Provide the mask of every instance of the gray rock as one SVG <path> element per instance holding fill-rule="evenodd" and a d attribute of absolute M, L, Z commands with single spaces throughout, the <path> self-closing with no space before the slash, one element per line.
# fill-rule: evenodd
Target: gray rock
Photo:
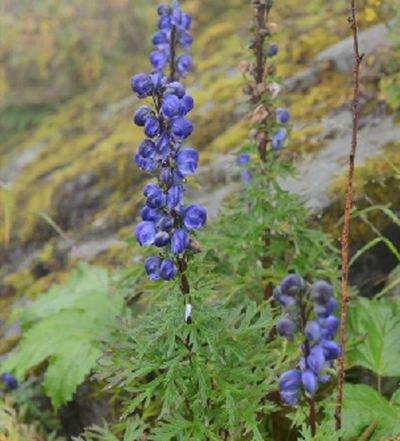
<path fill-rule="evenodd" d="M 315 59 L 316 62 L 331 62 L 334 68 L 341 73 L 346 73 L 353 68 L 353 38 L 351 36 L 326 49 L 317 55 Z M 389 33 L 389 29 L 383 24 L 378 24 L 367 29 L 359 33 L 359 42 L 360 52 L 367 56 L 390 44 Z"/>
<path fill-rule="evenodd" d="M 83 260 L 88 261 L 93 260 L 96 256 L 114 246 L 123 246 L 126 244 L 119 240 L 114 236 L 110 236 L 112 237 L 103 238 L 95 240 L 95 239 L 82 243 L 73 246 L 69 255 L 70 259 L 75 260 Z"/>
<path fill-rule="evenodd" d="M 346 171 L 351 139 L 351 128 L 352 120 L 350 112 L 346 110 L 338 113 L 329 115 L 323 122 L 327 138 L 334 132 L 336 136 L 332 139 L 328 139 L 325 147 L 315 155 L 305 155 L 297 166 L 297 175 L 281 182 L 282 186 L 287 190 L 303 198 L 308 208 L 315 214 L 321 212 L 333 202 L 332 196 L 329 192 L 329 186 L 334 178 Z M 400 125 L 397 125 L 391 115 L 378 119 L 372 119 L 367 122 L 364 121 L 363 127 L 359 131 L 359 138 L 356 162 L 356 166 L 360 166 L 368 159 L 379 155 L 383 146 L 388 143 L 400 140 Z"/>
<path fill-rule="evenodd" d="M 311 88 L 318 80 L 319 76 L 323 69 L 323 63 L 319 64 L 316 64 L 311 67 L 306 69 L 298 74 L 295 75 L 289 78 L 284 81 L 284 85 L 285 91 L 289 92 L 298 91 L 305 91 Z"/>

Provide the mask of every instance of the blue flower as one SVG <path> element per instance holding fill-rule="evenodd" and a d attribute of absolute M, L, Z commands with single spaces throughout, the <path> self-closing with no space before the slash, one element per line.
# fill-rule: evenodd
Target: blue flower
<path fill-rule="evenodd" d="M 139 126 L 144 126 L 145 123 L 147 119 L 151 114 L 152 113 L 151 109 L 147 106 L 142 106 L 135 112 L 134 117 L 134 123 Z"/>
<path fill-rule="evenodd" d="M 287 371 L 282 374 L 279 379 L 279 389 L 282 390 L 291 391 L 299 389 L 299 388 L 301 384 L 301 375 L 300 371 L 296 369 L 292 369 L 292 370 Z"/>
<path fill-rule="evenodd" d="M 186 30 L 181 30 L 178 34 L 178 39 L 180 46 L 184 49 L 189 49 L 193 41 L 193 39 L 189 32 L 184 31 Z"/>
<path fill-rule="evenodd" d="M 141 212 L 141 216 L 143 220 L 157 222 L 161 219 L 162 215 L 158 209 L 152 208 L 147 205 L 142 208 Z"/>
<path fill-rule="evenodd" d="M 279 379 L 279 388 L 281 399 L 287 404 L 291 406 L 295 405 L 298 400 L 298 395 L 301 384 L 301 373 L 298 369 L 295 369 L 284 372 Z"/>
<path fill-rule="evenodd" d="M 145 135 L 151 138 L 152 138 L 158 135 L 160 132 L 161 127 L 158 119 L 152 116 L 151 116 L 146 119 L 145 125 L 144 128 Z"/>
<path fill-rule="evenodd" d="M 144 157 L 139 154 L 136 154 L 134 158 L 136 163 L 140 169 L 141 169 L 149 173 L 150 173 L 155 169 L 156 165 L 153 159 Z"/>
<path fill-rule="evenodd" d="M 160 257 L 156 256 L 153 256 L 146 259 L 144 264 L 146 272 L 150 280 L 154 281 L 160 279 L 160 275 L 159 274 L 161 261 Z"/>
<path fill-rule="evenodd" d="M 185 94 L 185 89 L 183 85 L 177 81 L 174 81 L 167 84 L 164 92 L 164 96 L 167 96 L 172 94 L 177 96 L 179 98 L 183 98 Z"/>
<path fill-rule="evenodd" d="M 160 45 L 169 44 L 169 39 L 167 33 L 166 33 L 162 31 L 157 31 L 159 32 L 154 33 L 152 37 L 152 41 L 153 45 L 157 46 Z"/>
<path fill-rule="evenodd" d="M 138 153 L 141 157 L 146 158 L 153 158 L 156 152 L 156 147 L 153 141 L 152 141 L 148 139 L 144 139 L 140 144 L 138 148 Z"/>
<path fill-rule="evenodd" d="M 242 181 L 246 184 L 247 184 L 251 181 L 252 177 L 251 172 L 249 170 L 245 170 L 241 173 Z"/>
<path fill-rule="evenodd" d="M 327 304 L 332 297 L 333 293 L 333 289 L 331 285 L 325 281 L 321 280 L 317 281 L 313 284 L 311 293 L 312 299 L 318 303 L 323 304 Z"/>
<path fill-rule="evenodd" d="M 310 354 L 307 358 L 307 364 L 310 369 L 316 374 L 319 374 L 322 369 L 324 366 L 326 359 L 325 360 L 324 350 L 321 346 L 317 345 L 311 348 Z"/>
<path fill-rule="evenodd" d="M 239 166 L 247 165 L 250 161 L 250 155 L 246 154 L 240 154 L 237 158 L 236 160 L 236 164 Z"/>
<path fill-rule="evenodd" d="M 330 315 L 328 317 L 324 318 L 319 318 L 318 321 L 321 327 L 321 336 L 325 339 L 333 339 L 337 331 L 339 325 L 339 321 L 336 316 Z"/>
<path fill-rule="evenodd" d="M 316 315 L 321 318 L 325 318 L 332 314 L 335 310 L 337 308 L 337 304 L 336 299 L 332 298 L 325 304 L 321 304 L 316 302 L 314 306 L 314 310 Z"/>
<path fill-rule="evenodd" d="M 166 197 L 163 191 L 158 185 L 154 184 L 149 184 L 145 186 L 143 193 L 144 195 L 147 199 L 146 203 L 149 207 L 154 208 L 160 208 L 164 206 L 166 202 Z"/>
<path fill-rule="evenodd" d="M 171 95 L 166 96 L 163 100 L 161 108 L 161 111 L 165 117 L 170 118 L 170 119 L 176 116 L 180 113 L 181 105 L 181 100 L 175 95 L 171 94 Z"/>
<path fill-rule="evenodd" d="M 284 108 L 277 108 L 276 111 L 276 117 L 277 121 L 281 124 L 286 124 L 290 119 L 290 114 L 288 110 Z"/>
<path fill-rule="evenodd" d="M 172 25 L 172 21 L 170 16 L 168 15 L 161 15 L 158 21 L 158 29 L 161 30 L 167 31 L 171 29 Z"/>
<path fill-rule="evenodd" d="M 176 66 L 177 70 L 180 75 L 184 76 L 191 70 L 192 66 L 192 60 L 190 56 L 185 54 L 180 56 L 179 56 L 176 61 Z"/>
<path fill-rule="evenodd" d="M 156 231 L 154 223 L 150 221 L 142 221 L 136 226 L 135 231 L 135 236 L 141 246 L 150 245 L 154 243 L 156 234 Z"/>
<path fill-rule="evenodd" d="M 171 15 L 172 9 L 169 5 L 160 5 L 159 7 L 158 5 L 157 12 L 159 16 Z"/>
<path fill-rule="evenodd" d="M 14 376 L 10 373 L 2 373 L 0 377 L 1 381 L 3 382 L 6 390 L 13 390 L 17 388 L 18 386 L 18 382 Z"/>
<path fill-rule="evenodd" d="M 159 231 L 155 236 L 154 245 L 158 247 L 163 247 L 169 244 L 170 242 L 170 236 L 167 232 L 163 231 Z"/>
<path fill-rule="evenodd" d="M 171 132 L 175 138 L 180 139 L 182 140 L 187 138 L 192 133 L 193 129 L 191 122 L 182 117 L 178 117 L 173 119 L 171 125 Z"/>
<path fill-rule="evenodd" d="M 181 16 L 181 25 L 185 30 L 189 30 L 191 26 L 191 18 L 188 14 L 184 13 L 182 13 Z"/>
<path fill-rule="evenodd" d="M 177 269 L 174 263 L 171 259 L 164 259 L 161 264 L 160 269 L 160 274 L 161 278 L 165 280 L 169 280 L 173 279 L 176 275 L 177 273 Z"/>
<path fill-rule="evenodd" d="M 160 217 L 157 223 L 157 226 L 160 230 L 165 231 L 170 231 L 174 225 L 174 221 L 172 217 L 168 215 L 163 215 L 165 216 Z"/>
<path fill-rule="evenodd" d="M 141 73 L 143 74 L 138 74 L 133 76 L 131 80 L 131 86 L 133 91 L 139 98 L 143 98 L 148 96 L 152 94 L 153 88 L 153 83 L 152 78 L 148 75 Z"/>
<path fill-rule="evenodd" d="M 166 186 L 170 186 L 173 182 L 173 174 L 172 170 L 168 167 L 162 167 L 160 171 L 159 178 L 160 183 L 166 185 Z"/>
<path fill-rule="evenodd" d="M 303 289 L 304 285 L 304 281 L 299 275 L 295 274 L 290 274 L 286 276 L 285 276 L 280 283 L 280 286 L 282 294 L 284 294 L 292 296 L 296 295 Z"/>
<path fill-rule="evenodd" d="M 340 347 L 334 342 L 329 340 L 325 340 L 321 342 L 321 345 L 324 351 L 324 355 L 327 361 L 328 360 L 334 360 L 340 357 Z"/>
<path fill-rule="evenodd" d="M 183 229 L 177 229 L 174 233 L 171 239 L 171 250 L 173 254 L 180 254 L 184 252 L 187 247 L 189 243 L 189 240 L 187 232 Z"/>
<path fill-rule="evenodd" d="M 184 219 L 184 223 L 185 227 L 189 230 L 198 229 L 202 227 L 205 223 L 207 218 L 207 214 L 206 210 L 202 207 L 198 205 L 191 205 L 185 210 Z"/>
<path fill-rule="evenodd" d="M 296 299 L 293 297 L 282 293 L 282 290 L 280 286 L 279 286 L 274 289 L 273 294 L 274 299 L 284 308 L 286 309 L 294 307 L 296 304 Z"/>
<path fill-rule="evenodd" d="M 304 388 L 308 393 L 308 394 L 312 395 L 315 393 L 318 384 L 316 375 L 310 370 L 306 370 L 301 374 L 302 382 Z"/>
<path fill-rule="evenodd" d="M 180 205 L 182 200 L 183 194 L 183 187 L 180 185 L 172 185 L 169 189 L 167 195 L 167 204 L 168 208 L 172 209 L 175 208 Z"/>
<path fill-rule="evenodd" d="M 181 100 L 180 103 L 180 115 L 185 115 L 191 111 L 194 107 L 194 102 L 193 98 L 189 95 L 185 95 Z"/>
<path fill-rule="evenodd" d="M 276 56 L 278 53 L 278 45 L 274 43 L 269 46 L 268 53 L 269 56 L 272 57 Z"/>
<path fill-rule="evenodd" d="M 280 391 L 280 396 L 283 402 L 289 406 L 293 407 L 294 406 L 297 404 L 299 396 L 299 390 L 297 389 L 298 390 L 288 391 L 284 391 L 286 390 Z"/>
<path fill-rule="evenodd" d="M 288 318 L 283 318 L 278 321 L 278 322 L 276 326 L 277 331 L 280 336 L 285 337 L 292 337 L 296 329 L 296 325 L 293 320 L 292 320 Z"/>
<path fill-rule="evenodd" d="M 311 342 L 317 342 L 320 340 L 321 334 L 321 329 L 319 325 L 316 321 L 310 321 L 306 324 L 304 332 L 307 339 Z"/>
<path fill-rule="evenodd" d="M 167 157 L 169 155 L 171 146 L 171 140 L 169 135 L 166 131 L 160 135 L 160 136 L 156 141 L 155 145 L 158 153 L 163 158 Z"/>
<path fill-rule="evenodd" d="M 158 70 L 162 70 L 166 65 L 168 61 L 169 56 L 165 53 L 160 51 L 153 51 L 150 55 L 149 59 L 154 69 Z"/>
<path fill-rule="evenodd" d="M 176 164 L 178 172 L 184 177 L 194 174 L 197 168 L 198 160 L 198 153 L 195 149 L 191 148 L 185 148 L 180 151 L 177 156 L 176 160 Z"/>
<path fill-rule="evenodd" d="M 283 146 L 284 141 L 286 137 L 286 129 L 282 128 L 272 134 L 271 145 L 273 150 L 280 150 Z"/>

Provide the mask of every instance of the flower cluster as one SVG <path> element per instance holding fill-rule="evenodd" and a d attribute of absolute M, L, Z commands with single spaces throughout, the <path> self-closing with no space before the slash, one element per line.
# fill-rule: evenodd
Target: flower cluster
<path fill-rule="evenodd" d="M 277 108 L 275 111 L 275 120 L 273 124 L 278 127 L 272 134 L 270 143 L 272 151 L 277 151 L 281 150 L 284 144 L 285 140 L 287 136 L 287 131 L 284 126 L 290 121 L 290 115 L 289 111 L 285 108 Z M 241 176 L 244 183 L 247 184 L 251 179 L 251 172 L 249 168 L 250 160 L 250 154 L 240 153 L 236 160 L 236 165 L 241 168 Z"/>
<path fill-rule="evenodd" d="M 160 249 L 159 255 L 150 257 L 145 261 L 145 268 L 150 280 L 169 280 L 174 278 L 177 273 L 177 258 L 194 249 L 194 242 L 190 236 L 193 231 L 202 227 L 206 221 L 206 209 L 197 205 L 183 206 L 184 180 L 195 173 L 198 162 L 198 153 L 194 148 L 183 145 L 193 130 L 192 123 L 187 119 L 187 115 L 194 107 L 193 98 L 187 94 L 183 85 L 179 82 L 179 78 L 186 75 L 191 66 L 191 57 L 186 54 L 176 57 L 177 46 L 187 50 L 193 41 L 189 33 L 191 18 L 181 11 L 176 1 L 171 6 L 163 5 L 158 8 L 158 30 L 153 36 L 154 51 L 149 55 L 153 70 L 150 74 L 139 74 L 132 77 L 131 83 L 133 92 L 140 98 L 152 98 L 153 106 L 143 105 L 134 114 L 134 123 L 143 128 L 146 138 L 140 144 L 134 160 L 142 170 L 157 175 L 157 183 L 151 183 L 145 186 L 143 193 L 147 201 L 141 212 L 142 221 L 135 227 L 135 236 L 141 246 L 154 245 Z M 165 76 L 164 69 L 169 66 L 169 76 Z"/>
<path fill-rule="evenodd" d="M 296 333 L 300 333 L 304 340 L 301 346 L 301 356 L 299 361 L 298 368 L 290 370 L 282 374 L 279 380 L 279 389 L 282 400 L 288 405 L 293 406 L 298 402 L 300 392 L 302 388 L 308 396 L 313 396 L 317 389 L 319 384 L 328 382 L 331 378 L 330 373 L 333 367 L 334 360 L 340 356 L 340 347 L 333 341 L 340 322 L 333 314 L 338 304 L 333 296 L 333 287 L 325 281 L 317 281 L 309 289 L 301 277 L 295 274 L 289 274 L 280 283 L 274 292 L 274 299 L 284 308 L 285 314 L 277 323 L 277 333 L 286 338 L 293 338 Z"/>

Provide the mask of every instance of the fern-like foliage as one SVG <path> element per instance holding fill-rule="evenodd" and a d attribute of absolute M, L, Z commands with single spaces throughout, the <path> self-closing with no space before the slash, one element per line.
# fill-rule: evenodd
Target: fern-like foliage
<path fill-rule="evenodd" d="M 127 393 L 124 416 L 137 414 L 145 421 L 154 425 L 149 434 L 148 440 L 220 439 L 226 431 L 240 440 L 244 433 L 251 433 L 254 439 L 262 439 L 257 414 L 265 408 L 271 408 L 271 404 L 265 398 L 274 386 L 276 372 L 274 368 L 284 355 L 276 352 L 266 344 L 266 335 L 272 325 L 270 308 L 260 308 L 253 302 L 234 308 L 222 308 L 218 305 L 204 303 L 199 299 L 208 293 L 200 288 L 192 300 L 192 323 L 188 324 L 184 321 L 182 296 L 174 286 L 163 301 L 146 311 L 140 319 L 127 324 L 116 337 L 117 345 L 103 366 L 108 382 L 112 385 L 119 384 Z"/>
<path fill-rule="evenodd" d="M 108 276 L 105 270 L 87 265 L 82 263 L 71 275 L 64 285 L 56 285 L 23 311 L 21 315 L 24 331 L 22 340 L 16 349 L 1 366 L 1 371 L 12 371 L 21 381 L 31 369 L 47 360 L 47 367 L 44 377 L 44 389 L 55 408 L 69 401 L 77 387 L 91 371 L 102 353 L 101 342 L 106 338 L 122 309 L 123 302 L 120 296 L 110 296 L 108 292 Z"/>

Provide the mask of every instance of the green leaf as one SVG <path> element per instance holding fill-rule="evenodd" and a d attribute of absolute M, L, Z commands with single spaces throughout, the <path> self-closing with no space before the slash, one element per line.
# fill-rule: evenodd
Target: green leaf
<path fill-rule="evenodd" d="M 379 441 L 400 434 L 400 408 L 390 404 L 387 400 L 376 391 L 367 385 L 354 385 L 346 384 L 344 390 L 343 413 L 343 430 L 345 439 L 359 436 L 375 422 L 376 426 L 369 441 Z"/>
<path fill-rule="evenodd" d="M 40 295 L 36 301 L 21 311 L 20 318 L 25 326 L 29 325 L 36 321 L 66 309 L 74 308 L 86 310 L 94 315 L 104 311 L 104 307 L 93 298 L 94 295 L 99 300 L 107 295 L 108 291 L 108 274 L 104 269 L 91 266 L 85 263 L 80 263 L 71 273 L 67 281 L 61 285 L 54 285 L 49 289 L 47 293 Z"/>
<path fill-rule="evenodd" d="M 393 394 L 390 401 L 392 405 L 393 405 L 399 408 L 400 410 L 400 389 L 397 389 Z"/>
<path fill-rule="evenodd" d="M 55 408 L 70 400 L 78 385 L 81 384 L 96 364 L 96 360 L 101 356 L 101 343 L 106 338 L 122 308 L 122 300 L 116 296 L 110 297 L 107 292 L 108 284 L 107 274 L 102 270 L 83 264 L 78 270 L 74 272 L 64 286 L 54 287 L 28 308 L 26 314 L 30 311 L 37 320 L 24 333 L 21 341 L 17 348 L 1 366 L 1 370 L 14 372 L 18 379 L 22 380 L 30 369 L 46 361 L 48 362 L 47 370 L 44 377 L 44 388 L 52 403 Z"/>
<path fill-rule="evenodd" d="M 351 365 L 361 366 L 371 370 L 381 376 L 400 376 L 400 347 L 399 343 L 400 339 L 400 317 L 396 310 L 396 304 L 387 300 L 368 300 L 364 298 L 360 298 L 350 307 L 348 324 L 350 333 L 351 334 L 362 341 L 350 348 L 347 354 L 348 359 Z"/>

